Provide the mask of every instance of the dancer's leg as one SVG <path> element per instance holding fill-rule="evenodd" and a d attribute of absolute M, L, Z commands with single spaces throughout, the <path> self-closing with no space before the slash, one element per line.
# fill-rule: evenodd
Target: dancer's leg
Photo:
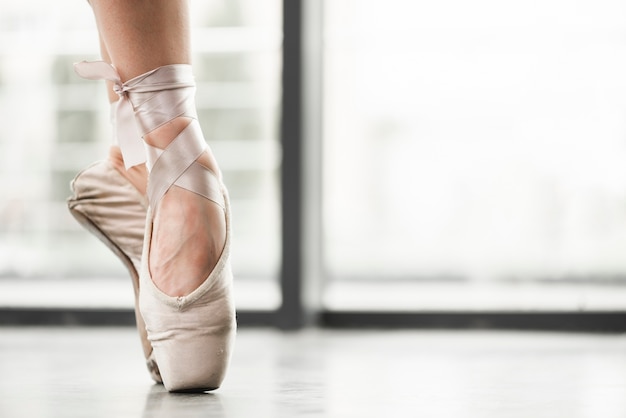
<path fill-rule="evenodd" d="M 203 282 L 212 270 L 224 247 L 226 228 L 223 209 L 217 205 L 196 194 L 177 187 L 171 187 L 155 209 L 154 224 L 150 252 L 149 266 L 153 282 L 165 293 L 174 297 L 188 294 Z M 124 82 L 161 66 L 172 64 L 190 64 L 190 52 L 188 12 L 187 0 L 91 0 L 99 31 L 110 59 Z M 164 149 L 191 121 L 186 117 L 179 117 L 143 136 L 146 143 L 157 148 Z M 205 151 L 197 161 L 219 175 L 219 168 L 210 151 Z"/>

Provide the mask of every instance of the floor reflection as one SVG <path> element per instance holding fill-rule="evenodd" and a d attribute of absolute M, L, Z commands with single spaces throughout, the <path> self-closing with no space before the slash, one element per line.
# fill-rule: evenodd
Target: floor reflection
<path fill-rule="evenodd" d="M 154 384 L 147 396 L 143 413 L 142 418 L 191 418 L 196 417 L 209 418 L 217 418 L 225 416 L 224 408 L 219 394 L 211 392 L 203 393 L 168 393 L 163 386 Z"/>

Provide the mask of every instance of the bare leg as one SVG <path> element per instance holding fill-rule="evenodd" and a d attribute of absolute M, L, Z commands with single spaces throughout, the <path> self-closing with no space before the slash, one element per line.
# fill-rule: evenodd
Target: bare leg
<path fill-rule="evenodd" d="M 225 242 L 226 230 L 224 212 L 219 206 L 195 194 L 173 186 L 165 195 L 156 209 L 150 253 L 149 266 L 154 283 L 165 293 L 171 296 L 180 296 L 188 294 L 200 285 L 208 276 L 220 255 Z M 161 66 L 172 64 L 190 64 L 190 52 L 188 12 L 187 0 L 91 0 L 92 5 L 105 50 L 121 77 L 123 82 Z M 147 134 L 143 139 L 150 145 L 163 149 L 189 124 L 190 120 L 184 117 L 179 117 Z M 219 174 L 219 168 L 211 153 L 207 151 L 198 159 L 199 163 Z"/>

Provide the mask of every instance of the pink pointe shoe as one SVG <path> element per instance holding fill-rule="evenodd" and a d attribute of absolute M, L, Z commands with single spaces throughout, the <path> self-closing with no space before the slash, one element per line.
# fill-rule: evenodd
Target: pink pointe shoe
<path fill-rule="evenodd" d="M 131 276 L 135 298 L 135 317 L 147 366 L 152 379 L 158 383 L 162 382 L 151 344 L 148 340 L 144 322 L 138 308 L 139 286 L 139 278 L 147 205 L 147 200 L 107 159 L 95 163 L 78 173 L 71 184 L 72 195 L 68 200 L 69 211 L 78 222 L 101 241 L 122 261 Z"/>
<path fill-rule="evenodd" d="M 236 329 L 235 311 L 232 293 L 232 273 L 229 260 L 230 246 L 230 210 L 227 190 L 216 174 L 196 161 L 207 149 L 195 112 L 194 96 L 195 86 L 190 65 L 182 64 L 164 66 L 134 78 L 122 84 L 114 68 L 103 62 L 82 63 L 76 65 L 77 73 L 86 78 L 112 80 L 120 97 L 120 108 L 132 105 L 137 125 L 144 135 L 180 116 L 191 118 L 191 123 L 163 150 L 146 145 L 149 171 L 148 186 L 148 207 L 145 229 L 139 290 L 139 307 L 163 382 L 168 391 L 203 391 L 217 389 L 223 381 L 233 348 Z M 149 261 L 155 209 L 163 197 L 172 186 L 188 190 L 218 205 L 223 209 L 226 225 L 226 238 L 222 252 L 209 276 L 195 290 L 184 296 L 173 297 L 162 292 L 151 279 Z M 135 160 L 124 154 L 124 161 Z M 120 144 L 124 153 L 124 144 Z"/>

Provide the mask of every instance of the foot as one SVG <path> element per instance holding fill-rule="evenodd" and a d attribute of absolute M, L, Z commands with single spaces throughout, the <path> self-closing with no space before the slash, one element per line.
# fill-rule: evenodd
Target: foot
<path fill-rule="evenodd" d="M 152 237 L 150 247 L 149 269 L 153 281 L 158 288 L 167 295 L 176 297 L 188 295 L 205 281 L 215 266 L 222 252 L 226 237 L 226 224 L 224 211 L 219 205 L 185 189 L 173 185 L 155 209 Z M 147 135 L 143 138 L 149 145 L 163 149 L 188 125 L 189 118 L 177 118 Z M 220 171 L 215 160 L 210 151 L 206 151 L 196 160 L 219 176 Z"/>

